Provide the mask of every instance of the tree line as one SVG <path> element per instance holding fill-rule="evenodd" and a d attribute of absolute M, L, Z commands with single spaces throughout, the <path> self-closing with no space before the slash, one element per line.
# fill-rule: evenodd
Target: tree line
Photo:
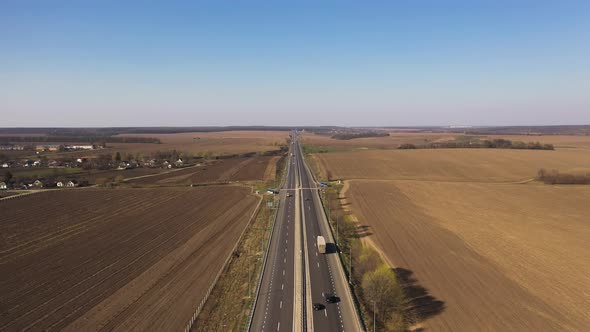
<path fill-rule="evenodd" d="M 508 149 L 517 149 L 540 150 L 554 150 L 554 146 L 551 144 L 543 144 L 539 142 L 530 142 L 526 143 L 521 141 L 513 141 L 505 139 L 482 140 L 476 139 L 477 140 L 459 141 L 437 142 L 421 145 L 417 145 L 409 143 L 401 144 L 397 149 L 426 149 L 449 148 L 485 148 Z"/>
<path fill-rule="evenodd" d="M 550 170 L 550 171 L 541 168 L 538 172 L 537 179 L 547 184 L 552 184 L 550 185 L 559 184 L 590 184 L 590 173 L 580 174 L 575 174 L 561 173 L 557 170 Z"/>
<path fill-rule="evenodd" d="M 152 137 L 134 137 L 112 136 L 0 136 L 0 143 L 49 143 L 56 142 L 79 143 L 93 143 L 97 142 L 104 143 L 152 143 L 159 144 L 161 143 L 160 139 Z"/>
<path fill-rule="evenodd" d="M 369 132 L 342 132 L 331 136 L 331 138 L 335 139 L 344 140 L 348 140 L 360 138 L 381 137 L 385 137 L 390 136 L 390 134 L 385 132 L 378 132 L 373 131 Z"/>
<path fill-rule="evenodd" d="M 341 252 L 345 269 L 352 271 L 351 279 L 355 296 L 359 303 L 364 322 L 368 330 L 389 331 L 393 332 L 406 331 L 409 326 L 415 322 L 415 317 L 411 316 L 408 310 L 408 299 L 394 269 L 385 263 L 378 252 L 373 248 L 362 243 L 360 238 L 367 235 L 367 230 L 353 221 L 342 207 L 338 192 L 340 188 L 334 186 L 325 189 L 323 194 L 333 231 L 337 230 L 339 241 L 338 248 Z M 349 265 L 352 260 L 352 267 Z"/>

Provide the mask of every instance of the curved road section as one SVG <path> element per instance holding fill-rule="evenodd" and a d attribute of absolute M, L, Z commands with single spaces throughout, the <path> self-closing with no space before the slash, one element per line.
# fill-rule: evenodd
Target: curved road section
<path fill-rule="evenodd" d="M 338 254 L 331 249 L 335 248 L 333 238 L 321 206 L 317 186 L 313 180 L 309 169 L 305 164 L 300 146 L 294 131 L 286 183 L 281 192 L 281 202 L 274 228 L 260 287 L 255 306 L 250 331 L 362 331 L 361 326 Z M 324 254 L 318 252 L 317 238 L 321 234 L 328 243 L 328 251 Z"/>

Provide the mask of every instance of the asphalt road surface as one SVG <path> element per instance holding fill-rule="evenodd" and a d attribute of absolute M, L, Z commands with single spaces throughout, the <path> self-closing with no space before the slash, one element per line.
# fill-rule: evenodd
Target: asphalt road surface
<path fill-rule="evenodd" d="M 318 189 L 304 160 L 298 140 L 294 139 L 291 149 L 292 156 L 289 161 L 286 181 L 280 192 L 279 210 L 273 231 L 267 259 L 250 329 L 252 331 L 360 331 L 361 327 L 352 300 L 348 286 L 334 245 L 334 241 L 321 206 Z M 323 235 L 328 245 L 326 254 L 320 254 L 317 249 L 317 235 Z M 340 299 L 335 303 L 327 303 L 326 298 L 328 294 Z M 322 309 L 318 310 L 311 309 L 314 303 L 322 305 Z M 296 272 L 299 276 L 299 283 L 295 277 Z M 301 252 L 297 253 L 295 248 L 301 248 Z M 296 230 L 300 236 L 295 236 Z"/>

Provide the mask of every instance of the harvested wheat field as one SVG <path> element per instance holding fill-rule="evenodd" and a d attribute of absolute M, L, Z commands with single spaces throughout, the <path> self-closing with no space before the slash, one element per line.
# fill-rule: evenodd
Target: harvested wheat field
<path fill-rule="evenodd" d="M 406 132 L 389 132 L 390 136 L 358 138 L 349 140 L 334 139 L 329 136 L 306 133 L 302 134 L 302 141 L 306 144 L 318 146 L 322 146 L 344 151 L 349 150 L 378 149 L 396 149 L 400 144 L 409 143 L 418 145 L 445 140 L 453 140 L 457 134 L 445 133 Z"/>
<path fill-rule="evenodd" d="M 317 154 L 312 156 L 326 175 L 347 180 L 343 194 L 350 210 L 361 225 L 367 225 L 365 241 L 376 245 L 397 271 L 402 283 L 420 285 L 409 289 L 409 295 L 421 318 L 417 327 L 430 331 L 583 331 L 590 325 L 590 253 L 590 186 L 549 186 L 530 180 L 541 167 L 562 169 L 590 169 L 590 156 L 582 150 L 565 149 L 553 151 L 442 149 L 436 150 L 386 151 L 365 151 Z"/>
<path fill-rule="evenodd" d="M 329 170 L 332 178 L 355 179 L 375 179 L 388 180 L 401 179 L 414 180 L 480 182 L 509 182 L 522 181 L 536 177 L 539 168 L 558 169 L 564 172 L 573 169 L 590 169 L 590 154 L 581 150 L 561 150 L 549 151 L 527 150 L 489 149 L 426 149 L 424 150 L 401 150 L 342 152 L 319 154 L 313 155 L 324 171 Z"/>
<path fill-rule="evenodd" d="M 552 144 L 558 149 L 565 149 L 590 150 L 590 136 L 574 135 L 468 135 L 457 133 L 452 133 L 404 132 L 389 132 L 390 136 L 359 138 L 348 140 L 333 139 L 330 136 L 307 133 L 303 134 L 303 140 L 305 144 L 324 148 L 330 151 L 355 151 L 371 149 L 396 149 L 403 144 L 412 144 L 418 146 L 423 146 L 431 143 L 470 139 L 476 138 L 483 140 L 506 139 L 513 141 L 530 142 L 540 142 L 544 144 Z"/>
<path fill-rule="evenodd" d="M 259 181 L 273 179 L 276 172 L 276 163 L 280 157 L 274 157 L 266 156 L 264 157 L 232 158 L 216 160 L 196 167 L 190 167 L 176 171 L 157 175 L 138 178 L 130 180 L 129 183 L 141 185 L 181 185 L 238 181 Z"/>
<path fill-rule="evenodd" d="M 395 267 L 411 271 L 419 284 L 427 289 L 434 300 L 422 304 L 427 313 L 423 324 L 429 331 L 580 331 L 590 325 L 590 248 L 587 243 L 590 236 L 590 204 L 590 187 L 569 188 L 510 184 L 466 184 L 407 181 L 384 182 L 380 181 L 352 181 L 350 190 L 345 193 L 359 222 L 370 226 L 371 238 Z M 438 301 L 444 302 L 444 308 L 440 314 L 429 317 L 428 313 Z"/>
<path fill-rule="evenodd" d="M 96 330 L 142 331 L 149 330 L 182 330 L 228 255 L 255 209 L 257 198 L 244 188 L 225 186 L 224 187 L 149 189 L 122 189 L 104 190 L 92 189 L 46 192 L 1 202 L 0 229 L 0 295 L 0 331 L 11 331 L 28 329 L 81 331 Z"/>

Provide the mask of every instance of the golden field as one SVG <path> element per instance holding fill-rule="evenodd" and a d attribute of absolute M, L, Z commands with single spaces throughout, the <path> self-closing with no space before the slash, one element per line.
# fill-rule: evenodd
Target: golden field
<path fill-rule="evenodd" d="M 416 282 L 427 290 L 426 298 L 445 303 L 441 313 L 429 315 L 414 327 L 430 331 L 581 331 L 590 325 L 590 259 L 590 186 L 545 185 L 533 180 L 539 168 L 567 170 L 590 169 L 590 155 L 581 142 L 579 147 L 558 148 L 554 151 L 485 149 L 389 150 L 372 150 L 315 154 L 310 157 L 323 175 L 346 180 L 342 196 L 359 224 L 368 226 L 366 241 L 376 246 L 392 266 L 407 271 Z"/>
<path fill-rule="evenodd" d="M 332 139 L 331 137 L 309 133 L 302 134 L 302 139 L 305 144 L 328 147 L 338 150 L 388 149 L 396 149 L 399 145 L 407 143 L 418 145 L 439 142 L 449 141 L 466 137 L 466 135 L 454 133 L 402 132 L 389 132 L 390 136 L 380 137 L 361 138 L 350 140 L 344 140 Z M 496 139 L 508 139 L 513 141 L 534 142 L 538 141 L 544 144 L 553 144 L 557 148 L 572 148 L 590 150 L 590 136 L 572 135 L 467 135 L 470 137 L 474 137 L 491 140 Z"/>
<path fill-rule="evenodd" d="M 495 149 L 420 149 L 418 150 L 372 150 L 352 152 L 341 152 L 318 154 L 313 156 L 321 164 L 324 171 L 330 170 L 332 178 L 353 179 L 382 179 L 393 180 L 397 179 L 443 181 L 513 182 L 534 178 L 540 168 L 553 169 L 558 169 L 562 171 L 586 169 L 590 169 L 590 153 L 583 150 L 567 149 L 551 151 Z"/>

